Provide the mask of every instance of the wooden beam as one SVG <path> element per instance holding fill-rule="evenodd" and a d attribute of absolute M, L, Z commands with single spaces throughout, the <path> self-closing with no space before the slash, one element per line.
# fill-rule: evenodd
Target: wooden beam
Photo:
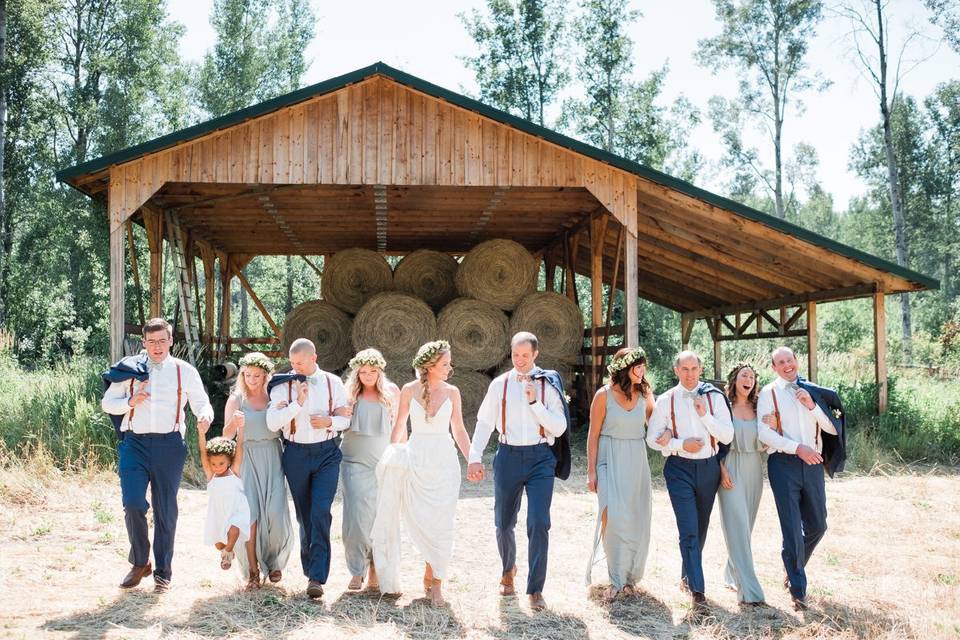
<path fill-rule="evenodd" d="M 117 225 L 111 229 L 110 236 L 110 355 L 113 362 L 120 360 L 124 356 L 123 351 L 125 316 L 125 258 L 124 243 L 126 232 L 123 226 Z"/>
<path fill-rule="evenodd" d="M 549 253 L 545 253 L 543 257 L 545 273 L 545 290 L 555 292 L 556 290 L 556 261 Z"/>
<path fill-rule="evenodd" d="M 816 302 L 809 302 L 806 307 L 807 323 L 807 337 L 808 367 L 807 376 L 810 381 L 817 382 L 818 370 L 818 340 L 817 327 Z"/>
<path fill-rule="evenodd" d="M 229 350 L 230 336 L 231 294 L 231 282 L 234 271 L 230 254 L 221 254 L 219 257 L 219 263 L 221 279 L 221 306 L 220 329 L 218 340 L 218 360 L 222 360 L 226 355 Z"/>
<path fill-rule="evenodd" d="M 714 370 L 714 380 L 723 380 L 722 367 L 722 342 L 720 339 L 720 326 L 718 321 L 717 326 L 717 337 L 714 338 L 713 350 Z"/>
<path fill-rule="evenodd" d="M 637 254 L 638 250 L 637 243 L 637 235 L 629 229 L 624 236 L 625 272 L 625 330 L 626 346 L 633 348 L 639 346 L 638 304 L 639 288 L 638 280 L 639 276 Z"/>
<path fill-rule="evenodd" d="M 875 376 L 878 389 L 878 415 L 886 414 L 888 402 L 888 389 L 886 347 L 886 335 L 885 296 L 883 292 L 875 292 L 873 296 L 874 330 L 875 354 Z"/>
<path fill-rule="evenodd" d="M 256 294 L 241 270 L 238 270 L 236 275 L 242 285 L 278 339 L 282 339 L 281 335 L 281 331 L 279 327 L 272 318 L 265 306 Z"/>
<path fill-rule="evenodd" d="M 605 324 L 603 344 L 605 347 L 609 346 L 609 341 L 611 330 L 612 313 L 616 291 L 616 284 L 618 280 L 623 246 L 624 242 L 625 226 L 621 225 L 617 237 L 617 248 L 608 289 L 608 301 L 605 320 Z M 603 363 L 603 359 L 601 359 L 601 364 Z"/>
<path fill-rule="evenodd" d="M 213 335 L 215 324 L 215 284 L 216 254 L 211 246 L 204 244 L 198 244 L 204 275 L 204 304 L 205 302 L 203 329 L 203 340 L 209 349 L 213 343 Z"/>
<path fill-rule="evenodd" d="M 312 261 L 305 255 L 301 255 L 300 257 L 315 271 L 318 277 L 322 277 L 323 271 Z"/>
<path fill-rule="evenodd" d="M 136 301 L 138 312 L 138 318 L 141 325 L 145 324 L 145 317 L 142 296 L 143 293 L 139 270 L 138 260 L 133 231 L 133 224 L 131 219 L 128 219 L 125 224 L 129 253 L 129 260 L 135 288 Z"/>
<path fill-rule="evenodd" d="M 872 295 L 876 290 L 877 286 L 873 283 L 864 283 L 858 285 L 828 290 L 823 290 L 771 299 L 702 309 L 694 312 L 695 316 L 699 318 L 710 317 L 725 314 L 778 308 L 785 305 L 790 306 L 802 304 L 809 302 L 824 302 L 849 299 Z"/>
<path fill-rule="evenodd" d="M 596 352 L 598 337 L 598 328 L 602 320 L 603 306 L 603 255 L 608 217 L 604 215 L 599 215 L 592 220 L 590 230 L 591 274 L 591 343 L 593 351 L 591 358 L 591 390 L 599 386 L 599 371 Z"/>
<path fill-rule="evenodd" d="M 689 344 L 696 319 L 689 314 L 681 314 L 681 351 L 689 350 Z"/>

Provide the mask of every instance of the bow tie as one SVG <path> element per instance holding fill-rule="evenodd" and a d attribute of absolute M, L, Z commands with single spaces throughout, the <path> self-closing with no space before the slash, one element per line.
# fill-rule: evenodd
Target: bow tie
<path fill-rule="evenodd" d="M 801 388 L 796 382 L 788 382 L 785 387 L 788 390 L 794 393 L 798 392 Z"/>
<path fill-rule="evenodd" d="M 149 372 L 158 371 L 162 371 L 164 362 L 155 362 L 148 359 L 147 366 Z"/>
<path fill-rule="evenodd" d="M 697 398 L 700 394 L 695 391 L 689 391 L 685 389 L 681 389 L 681 399 L 688 399 L 693 400 Z"/>
<path fill-rule="evenodd" d="M 521 384 L 522 384 L 531 380 L 531 376 L 522 374 L 517 374 L 517 382 Z"/>

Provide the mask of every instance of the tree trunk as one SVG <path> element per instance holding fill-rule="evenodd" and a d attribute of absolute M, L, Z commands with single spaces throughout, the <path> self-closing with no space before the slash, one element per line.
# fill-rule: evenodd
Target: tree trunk
<path fill-rule="evenodd" d="M 293 257 L 289 255 L 286 258 L 286 291 L 285 312 L 288 313 L 293 309 L 293 284 L 294 280 L 293 265 Z"/>
<path fill-rule="evenodd" d="M 782 120 L 778 115 L 775 126 L 775 140 L 774 142 L 775 150 L 775 212 L 777 217 L 781 219 L 785 219 L 785 208 L 783 195 L 782 156 Z"/>
<path fill-rule="evenodd" d="M 7 92 L 6 83 L 1 83 L 0 88 L 0 240 L 0 284 L 0 326 L 5 325 L 6 311 L 6 287 L 7 265 L 9 260 L 8 249 L 10 245 L 8 234 L 10 230 L 5 195 L 5 172 L 6 132 Z M 0 79 L 6 75 L 7 0 L 0 0 L 0 75 Z"/>
<path fill-rule="evenodd" d="M 892 138 L 891 113 L 892 102 L 888 102 L 887 89 L 887 56 L 884 26 L 883 6 L 881 0 L 875 0 L 878 24 L 878 36 L 875 42 L 878 44 L 880 75 L 879 74 L 880 104 L 888 179 L 888 187 L 893 220 L 896 259 L 899 266 L 909 268 L 908 243 L 906 235 L 905 214 L 896 156 Z M 905 364 L 912 364 L 912 319 L 908 293 L 900 294 L 902 330 L 902 345 Z"/>

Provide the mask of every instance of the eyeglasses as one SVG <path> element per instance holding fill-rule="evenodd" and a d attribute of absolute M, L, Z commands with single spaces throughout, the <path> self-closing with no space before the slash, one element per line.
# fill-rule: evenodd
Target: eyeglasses
<path fill-rule="evenodd" d="M 170 341 L 168 337 L 163 339 L 158 339 L 144 340 L 143 344 L 149 347 L 154 347 L 161 346 L 166 344 Z"/>

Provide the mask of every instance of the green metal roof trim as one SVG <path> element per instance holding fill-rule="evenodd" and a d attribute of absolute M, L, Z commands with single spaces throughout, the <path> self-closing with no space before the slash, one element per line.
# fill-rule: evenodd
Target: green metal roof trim
<path fill-rule="evenodd" d="M 687 182 L 574 139 L 391 67 L 381 62 L 377 63 L 234 112 L 60 171 L 55 175 L 59 181 L 66 182 L 81 175 L 92 173 L 221 129 L 226 128 L 317 96 L 336 91 L 375 75 L 383 75 L 412 88 L 597 160 L 601 161 L 777 230 L 931 289 L 940 289 L 938 280 L 830 239 L 791 223 L 693 185 Z"/>

